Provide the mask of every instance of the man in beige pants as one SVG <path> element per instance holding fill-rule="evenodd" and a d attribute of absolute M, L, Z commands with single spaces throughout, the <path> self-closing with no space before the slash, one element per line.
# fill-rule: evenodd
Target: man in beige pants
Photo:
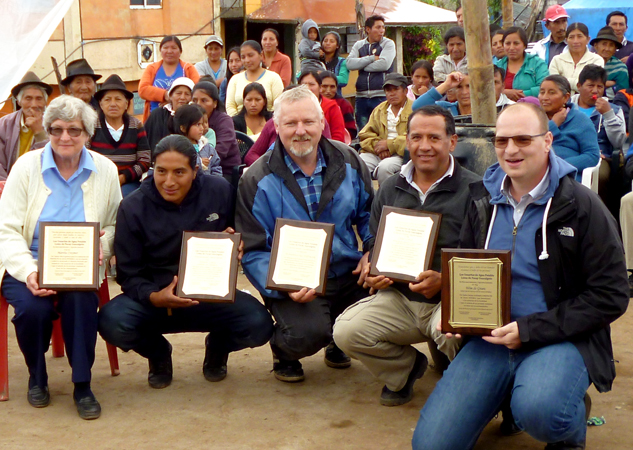
<path fill-rule="evenodd" d="M 452 359 L 458 350 L 459 340 L 448 339 L 435 328 L 440 319 L 441 261 L 441 248 L 457 248 L 462 224 L 465 220 L 467 207 L 470 201 L 469 184 L 481 180 L 479 176 L 461 167 L 451 154 L 457 142 L 454 120 L 449 110 L 431 104 L 414 111 L 409 119 L 407 130 L 407 144 L 412 160 L 402 167 L 401 172 L 390 177 L 382 184 L 372 205 L 370 231 L 375 237 L 384 205 L 443 214 L 431 269 L 421 273 L 415 283 L 399 283 L 383 276 L 367 276 L 365 283 L 376 293 L 349 307 L 336 321 L 334 328 L 334 341 L 346 354 L 361 361 L 376 377 L 385 382 L 380 401 L 385 406 L 401 405 L 412 399 L 414 382 L 422 376 L 428 365 L 427 358 L 410 344 L 433 340 L 440 351 Z M 369 272 L 369 264 L 362 269 Z"/>

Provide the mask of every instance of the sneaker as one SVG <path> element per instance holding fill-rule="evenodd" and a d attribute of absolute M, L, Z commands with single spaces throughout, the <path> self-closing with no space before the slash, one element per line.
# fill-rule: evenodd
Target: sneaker
<path fill-rule="evenodd" d="M 400 391 L 391 391 L 386 385 L 383 387 L 380 399 L 380 404 L 384 406 L 398 406 L 408 403 L 413 398 L 413 386 L 416 380 L 422 377 L 428 367 L 428 360 L 426 356 L 420 352 L 416 350 L 416 358 L 412 369 L 407 379 L 405 386 Z"/>
<path fill-rule="evenodd" d="M 301 363 L 298 361 L 274 360 L 273 367 L 273 371 L 276 379 L 282 381 L 291 383 L 300 382 L 305 379 L 304 374 Z"/>
<path fill-rule="evenodd" d="M 333 341 L 326 347 L 325 352 L 324 361 L 327 366 L 333 368 L 342 369 L 351 367 L 351 361 L 350 357 L 345 354 Z"/>
<path fill-rule="evenodd" d="M 210 382 L 218 382 L 227 377 L 227 364 L 229 353 L 218 353 L 213 351 L 209 344 L 209 336 L 205 340 L 205 358 L 203 364 L 203 373 L 206 380 Z"/>
<path fill-rule="evenodd" d="M 172 354 L 172 347 L 170 343 L 169 346 L 168 353 L 159 359 L 148 359 L 149 365 L 148 382 L 150 386 L 155 389 L 161 389 L 167 387 L 171 384 L 173 376 L 173 370 L 171 354 Z"/>

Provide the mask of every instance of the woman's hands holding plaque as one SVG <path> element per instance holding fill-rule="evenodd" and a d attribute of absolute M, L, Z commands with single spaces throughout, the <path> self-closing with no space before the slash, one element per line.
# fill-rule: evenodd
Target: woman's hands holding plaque
<path fill-rule="evenodd" d="M 38 279 L 38 272 L 33 272 L 27 276 L 26 285 L 29 291 L 35 296 L 42 297 L 56 294 L 56 291 L 52 290 L 44 289 L 40 289 Z"/>
<path fill-rule="evenodd" d="M 492 336 L 484 336 L 483 339 L 492 344 L 504 345 L 510 349 L 517 349 L 521 347 L 521 343 L 517 321 L 513 321 L 507 325 L 496 329 L 492 331 Z"/>

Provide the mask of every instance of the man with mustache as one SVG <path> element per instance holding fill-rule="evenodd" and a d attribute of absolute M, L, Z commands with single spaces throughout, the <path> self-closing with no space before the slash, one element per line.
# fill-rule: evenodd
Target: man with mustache
<path fill-rule="evenodd" d="M 25 153 L 33 149 L 42 148 L 48 141 L 48 136 L 43 127 L 43 115 L 49 96 L 52 92 L 52 86 L 42 82 L 33 72 L 27 72 L 18 85 L 11 90 L 11 94 L 16 100 L 20 108 L 15 112 L 0 118 L 0 194 L 1 196 L 7 176 L 17 159 Z"/>
<path fill-rule="evenodd" d="M 299 86 L 282 94 L 275 102 L 273 119 L 279 136 L 272 150 L 258 159 L 241 178 L 237 196 L 236 228 L 242 235 L 245 247 L 242 265 L 249 280 L 259 291 L 276 321 L 275 330 L 270 341 L 274 359 L 273 370 L 277 379 L 287 382 L 298 382 L 305 379 L 300 359 L 314 354 L 326 346 L 325 364 L 334 368 L 348 368 L 351 364 L 350 358 L 335 346 L 332 340 L 332 323 L 344 309 L 367 295 L 368 291 L 361 287 L 365 278 L 360 270 L 368 256 L 367 251 L 374 239 L 369 230 L 370 209 L 373 198 L 371 178 L 365 165 L 354 150 L 342 143 L 323 138 L 324 116 L 317 99 L 306 86 Z M 288 293 L 265 289 L 276 218 L 333 223 L 335 228 L 325 296 L 317 296 L 313 289 L 303 288 L 299 291 Z M 357 234 L 362 241 L 363 251 L 359 250 Z"/>

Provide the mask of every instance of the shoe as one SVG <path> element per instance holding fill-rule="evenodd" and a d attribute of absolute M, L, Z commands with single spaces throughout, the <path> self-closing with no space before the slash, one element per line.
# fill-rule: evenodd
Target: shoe
<path fill-rule="evenodd" d="M 168 353 L 160 359 L 148 359 L 149 364 L 148 383 L 153 389 L 160 389 L 168 387 L 171 384 L 173 376 L 173 370 L 171 354 L 172 354 L 172 347 L 170 343 L 169 346 Z"/>
<path fill-rule="evenodd" d="M 505 413 L 502 414 L 502 422 L 499 428 L 499 431 L 502 436 L 512 436 L 517 435 L 523 433 L 523 431 L 516 424 L 512 416 Z"/>
<path fill-rule="evenodd" d="M 633 270 L 630 270 L 631 273 L 628 278 L 629 290 L 630 290 L 629 297 L 632 298 L 633 298 Z"/>
<path fill-rule="evenodd" d="M 93 420 L 99 418 L 101 413 L 101 408 L 99 403 L 94 396 L 95 395 L 90 394 L 79 399 L 74 399 L 77 410 L 80 417 L 85 420 Z"/>
<path fill-rule="evenodd" d="M 416 380 L 422 377 L 428 367 L 428 360 L 426 356 L 420 352 L 416 350 L 416 357 L 413 368 L 408 377 L 405 385 L 400 391 L 391 391 L 386 385 L 383 387 L 380 399 L 380 404 L 384 406 L 397 406 L 408 403 L 413 398 L 413 386 Z"/>
<path fill-rule="evenodd" d="M 206 380 L 210 382 L 218 382 L 227 377 L 227 363 L 229 355 L 228 353 L 218 353 L 213 351 L 209 345 L 208 335 L 205 341 L 205 358 L 203 364 L 203 373 Z"/>
<path fill-rule="evenodd" d="M 286 382 L 291 383 L 300 382 L 305 379 L 304 374 L 301 363 L 298 361 L 274 360 L 273 367 L 273 371 L 276 379 Z"/>
<path fill-rule="evenodd" d="M 342 369 L 351 367 L 351 361 L 350 357 L 345 354 L 333 341 L 326 347 L 325 352 L 324 361 L 327 366 L 333 368 Z"/>
<path fill-rule="evenodd" d="M 47 386 L 40 388 L 39 386 L 35 386 L 28 390 L 27 397 L 28 401 L 30 405 L 36 408 L 40 408 L 47 407 L 50 403 L 50 396 L 49 391 Z"/>

